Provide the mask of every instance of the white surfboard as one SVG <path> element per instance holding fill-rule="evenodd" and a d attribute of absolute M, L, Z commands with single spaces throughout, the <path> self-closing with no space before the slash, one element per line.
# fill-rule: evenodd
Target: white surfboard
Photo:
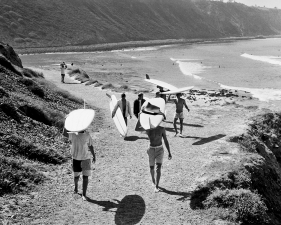
<path fill-rule="evenodd" d="M 152 129 L 158 127 L 159 125 L 163 120 L 163 115 L 157 115 L 157 112 L 159 112 L 159 110 L 164 113 L 165 113 L 165 103 L 164 99 L 160 98 L 155 98 L 148 100 L 147 106 L 149 102 L 151 106 L 156 106 L 159 108 L 151 109 L 151 110 L 146 107 L 145 107 L 144 111 L 140 114 L 139 119 L 141 126 L 146 130 Z"/>
<path fill-rule="evenodd" d="M 189 87 L 178 88 L 178 89 L 164 92 L 160 93 L 162 94 L 173 94 L 182 93 L 187 91 L 195 87 L 193 86 L 187 86 Z"/>
<path fill-rule="evenodd" d="M 91 109 L 78 109 L 69 113 L 65 120 L 65 129 L 70 132 L 79 132 L 84 130 L 88 128 L 92 122 L 94 118 L 95 114 L 95 111 Z"/>
<path fill-rule="evenodd" d="M 150 78 L 146 73 L 146 77 L 145 81 L 149 82 L 156 85 L 160 86 L 169 90 L 175 90 L 178 88 L 174 86 L 165 82 L 154 79 L 150 79 Z"/>
<path fill-rule="evenodd" d="M 113 120 L 120 134 L 124 137 L 126 137 L 128 129 L 128 127 L 127 127 L 124 119 L 120 108 L 118 107 L 116 111 L 115 116 L 114 115 Z M 105 94 L 111 99 L 110 104 L 110 109 L 111 115 L 114 108 L 117 103 L 117 98 L 113 95 Z"/>

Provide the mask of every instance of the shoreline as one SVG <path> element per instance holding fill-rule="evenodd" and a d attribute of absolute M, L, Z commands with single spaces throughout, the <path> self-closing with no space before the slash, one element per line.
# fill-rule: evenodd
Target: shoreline
<path fill-rule="evenodd" d="M 90 45 L 77 45 L 61 46 L 41 47 L 19 48 L 15 48 L 15 49 L 19 55 L 37 54 L 56 53 L 79 52 L 83 53 L 84 52 L 92 52 L 107 51 L 120 50 L 130 48 L 148 47 L 155 46 L 167 45 L 186 44 L 199 44 L 218 43 L 222 43 L 234 41 L 245 40 L 261 39 L 274 38 L 281 38 L 281 35 L 273 35 L 271 36 L 259 36 L 251 37 L 253 36 L 245 37 L 238 37 L 216 38 L 211 38 L 207 39 L 203 38 L 193 39 L 171 39 L 159 40 L 137 41 L 124 42 L 114 43 L 110 43 Z"/>

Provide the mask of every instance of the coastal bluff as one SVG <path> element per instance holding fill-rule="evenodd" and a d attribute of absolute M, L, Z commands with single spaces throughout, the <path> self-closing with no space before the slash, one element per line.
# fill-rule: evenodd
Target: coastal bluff
<path fill-rule="evenodd" d="M 91 45 L 139 41 L 164 40 L 180 39 L 184 40 L 201 39 L 210 39 L 234 37 L 240 38 L 247 37 L 260 37 L 281 34 L 281 10 L 256 7 L 249 7 L 241 3 L 200 0 L 124 0 L 120 1 L 102 0 L 71 0 L 67 1 L 59 0 L 49 0 L 25 1 L 3 0 L 0 10 L 0 39 L 18 49 L 24 49 L 28 47 L 46 47 Z"/>

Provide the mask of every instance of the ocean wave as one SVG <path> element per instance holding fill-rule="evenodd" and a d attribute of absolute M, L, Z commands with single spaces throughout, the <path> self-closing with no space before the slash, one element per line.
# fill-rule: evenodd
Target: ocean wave
<path fill-rule="evenodd" d="M 281 90 L 279 89 L 271 89 L 267 88 L 261 89 L 255 88 L 237 87 L 233 87 L 225 85 L 219 83 L 220 87 L 224 89 L 228 89 L 245 91 L 251 93 L 253 97 L 258 99 L 261 101 L 265 101 L 267 102 L 271 100 L 281 100 Z"/>
<path fill-rule="evenodd" d="M 276 65 L 281 65 L 281 61 L 276 60 L 276 56 L 262 56 L 252 55 L 245 53 L 240 56 L 247 58 L 249 58 L 250 59 L 264 62 Z"/>

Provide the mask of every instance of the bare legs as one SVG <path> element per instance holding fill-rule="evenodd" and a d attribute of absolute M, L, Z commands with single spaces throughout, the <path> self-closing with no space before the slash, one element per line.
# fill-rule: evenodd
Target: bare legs
<path fill-rule="evenodd" d="M 174 118 L 174 122 L 173 123 L 176 134 L 175 135 L 176 137 L 178 133 L 176 123 L 178 118 Z M 183 127 L 183 119 L 182 118 L 178 119 L 180 120 L 180 135 L 182 135 Z"/>
<path fill-rule="evenodd" d="M 156 183 L 155 180 L 155 173 L 154 166 L 152 166 L 150 167 L 150 171 L 152 179 L 152 181 L 155 186 L 154 192 L 159 192 L 159 185 L 161 174 L 161 168 L 162 164 L 160 163 L 156 163 Z"/>
<path fill-rule="evenodd" d="M 88 184 L 88 176 L 83 176 L 83 188 L 82 199 L 85 200 L 86 200 L 86 195 Z M 80 176 L 76 176 L 75 178 L 74 176 L 74 182 L 75 186 L 74 191 L 76 193 L 78 193 L 78 183 Z"/>

